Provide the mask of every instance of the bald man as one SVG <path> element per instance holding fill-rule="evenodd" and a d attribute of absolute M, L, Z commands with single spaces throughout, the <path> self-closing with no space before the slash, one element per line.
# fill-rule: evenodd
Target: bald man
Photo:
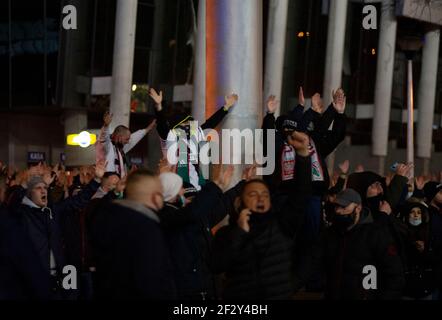
<path fill-rule="evenodd" d="M 117 200 L 111 203 L 103 203 L 97 210 L 96 217 L 92 223 L 91 230 L 91 242 L 96 262 L 96 270 L 97 288 L 96 297 L 100 299 L 144 299 L 162 300 L 175 298 L 175 286 L 168 251 L 158 219 L 157 213 L 163 206 L 162 186 L 158 177 L 150 171 L 140 170 L 129 175 L 127 180 L 125 200 Z"/>

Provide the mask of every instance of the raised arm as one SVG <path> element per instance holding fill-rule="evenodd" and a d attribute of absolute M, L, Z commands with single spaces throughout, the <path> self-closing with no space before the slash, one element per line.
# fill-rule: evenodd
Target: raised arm
<path fill-rule="evenodd" d="M 231 95 L 225 97 L 225 103 L 223 107 L 221 108 L 213 115 L 208 119 L 206 121 L 201 127 L 203 130 L 208 129 L 215 129 L 221 122 L 228 113 L 231 108 L 235 105 L 239 98 L 237 94 L 232 93 Z"/>
<path fill-rule="evenodd" d="M 157 131 L 159 135 L 162 140 L 167 140 L 167 138 L 168 134 L 171 129 L 171 128 L 164 114 L 164 111 L 162 106 L 163 98 L 163 92 L 161 91 L 158 93 L 155 89 L 151 88 L 149 91 L 149 95 L 153 100 L 155 103 L 155 113 L 157 121 Z"/>

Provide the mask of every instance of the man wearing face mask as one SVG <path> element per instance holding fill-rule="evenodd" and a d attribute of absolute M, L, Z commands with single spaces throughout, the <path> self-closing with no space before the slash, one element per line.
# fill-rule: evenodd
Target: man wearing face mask
<path fill-rule="evenodd" d="M 325 299 L 334 300 L 359 300 L 382 299 L 399 299 L 404 285 L 404 277 L 402 263 L 393 240 L 387 231 L 383 228 L 374 224 L 372 215 L 368 207 L 363 207 L 360 195 L 354 189 L 346 189 L 338 194 L 335 201 L 335 214 L 332 220 L 332 226 L 325 230 L 318 245 L 310 257 L 304 263 L 303 268 L 295 282 L 297 289 L 301 287 L 316 270 L 324 270 L 326 279 Z M 368 289 L 363 287 L 363 279 L 368 275 L 363 273 L 366 266 L 374 266 L 377 271 L 377 289 Z"/>
<path fill-rule="evenodd" d="M 230 184 L 234 167 L 229 167 L 222 172 L 212 181 L 203 186 L 201 191 L 197 193 L 188 188 L 184 188 L 183 179 L 175 173 L 169 172 L 162 173 L 160 177 L 163 187 L 165 206 L 158 214 L 169 246 L 177 289 L 177 297 L 184 300 L 204 301 L 216 299 L 216 281 L 211 269 L 211 245 L 213 236 L 211 230 L 226 217 L 230 209 L 229 205 L 238 194 L 244 182 L 241 182 L 224 194 L 223 190 Z M 247 179 L 251 170 L 247 169 L 243 177 Z"/>
<path fill-rule="evenodd" d="M 433 269 L 436 275 L 438 289 L 433 294 L 433 299 L 442 300 L 442 228 L 442 185 L 432 181 L 425 184 L 424 189 L 425 196 L 427 204 L 429 204 L 430 224 L 430 246 L 436 258 L 433 264 Z"/>
<path fill-rule="evenodd" d="M 347 184 L 347 187 L 356 190 L 361 196 L 363 205 L 368 207 L 373 212 L 375 221 L 386 217 L 384 216 L 379 216 L 375 213 L 379 211 L 379 207 L 382 201 L 387 201 L 393 210 L 397 210 L 403 191 L 408 188 L 408 179 L 407 177 L 413 165 L 411 164 L 398 164 L 395 174 L 389 185 L 387 186 L 384 178 L 373 172 L 364 172 L 354 173 L 349 176 Z"/>
<path fill-rule="evenodd" d="M 94 253 L 96 270 L 96 297 L 100 299 L 115 300 L 162 299 L 172 299 L 176 296 L 176 292 L 169 252 L 157 214 L 163 207 L 163 190 L 160 179 L 150 171 L 144 170 L 139 170 L 127 176 L 126 187 L 126 200 L 116 200 L 111 203 L 105 202 L 97 209 L 95 218 L 91 226 L 90 239 Z"/>

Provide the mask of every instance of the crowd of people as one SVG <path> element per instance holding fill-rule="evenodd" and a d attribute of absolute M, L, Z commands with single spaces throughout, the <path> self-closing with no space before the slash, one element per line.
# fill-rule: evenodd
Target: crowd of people
<path fill-rule="evenodd" d="M 205 140 L 203 130 L 217 127 L 240 98 L 235 94 L 226 97 L 224 106 L 195 131 L 190 130 L 191 116 L 166 119 L 162 105 L 162 93 L 151 89 L 150 95 L 155 103 L 156 120 L 145 129 L 132 133 L 129 128 L 117 124 L 111 134 L 112 114 L 106 113 L 103 118 L 103 127 L 96 146 L 97 160 L 95 165 L 67 169 L 60 165 L 52 166 L 42 163 L 20 171 L 0 162 L 0 300 L 72 300 L 137 299 L 201 301 L 244 299 L 293 299 L 297 293 L 304 291 L 319 292 L 323 298 L 331 300 L 354 299 L 358 300 L 383 299 L 439 300 L 442 287 L 442 175 L 411 177 L 412 164 L 399 163 L 391 174 L 383 176 L 367 171 L 360 164 L 351 173 L 349 160 L 341 164 L 338 172 L 329 172 L 326 159 L 344 139 L 346 134 L 346 97 L 342 88 L 333 92 L 333 102 L 327 108 L 319 94 L 314 94 L 307 109 L 301 87 L 298 105 L 290 112 L 275 118 L 278 102 L 274 96 L 269 97 L 262 130 L 275 130 L 276 169 L 271 176 L 257 177 L 255 164 L 245 168 L 240 181 L 232 187 L 234 167 L 229 165 L 213 166 L 212 180 L 205 180 L 197 163 L 198 151 L 190 142 Z M 129 165 L 126 154 L 155 127 L 162 141 L 164 156 L 155 172 Z M 166 156 L 170 143 L 184 138 L 184 148 L 175 151 L 186 160 L 171 165 Z M 73 266 L 77 276 L 67 273 L 64 266 Z"/>

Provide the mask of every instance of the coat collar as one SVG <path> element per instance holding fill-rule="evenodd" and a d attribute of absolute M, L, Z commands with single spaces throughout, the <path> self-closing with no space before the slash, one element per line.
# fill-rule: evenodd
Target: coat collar
<path fill-rule="evenodd" d="M 137 202 L 129 200 L 115 200 L 114 203 L 121 206 L 128 208 L 141 213 L 151 219 L 158 223 L 160 222 L 159 218 L 158 217 L 154 212 L 153 210 Z"/>

